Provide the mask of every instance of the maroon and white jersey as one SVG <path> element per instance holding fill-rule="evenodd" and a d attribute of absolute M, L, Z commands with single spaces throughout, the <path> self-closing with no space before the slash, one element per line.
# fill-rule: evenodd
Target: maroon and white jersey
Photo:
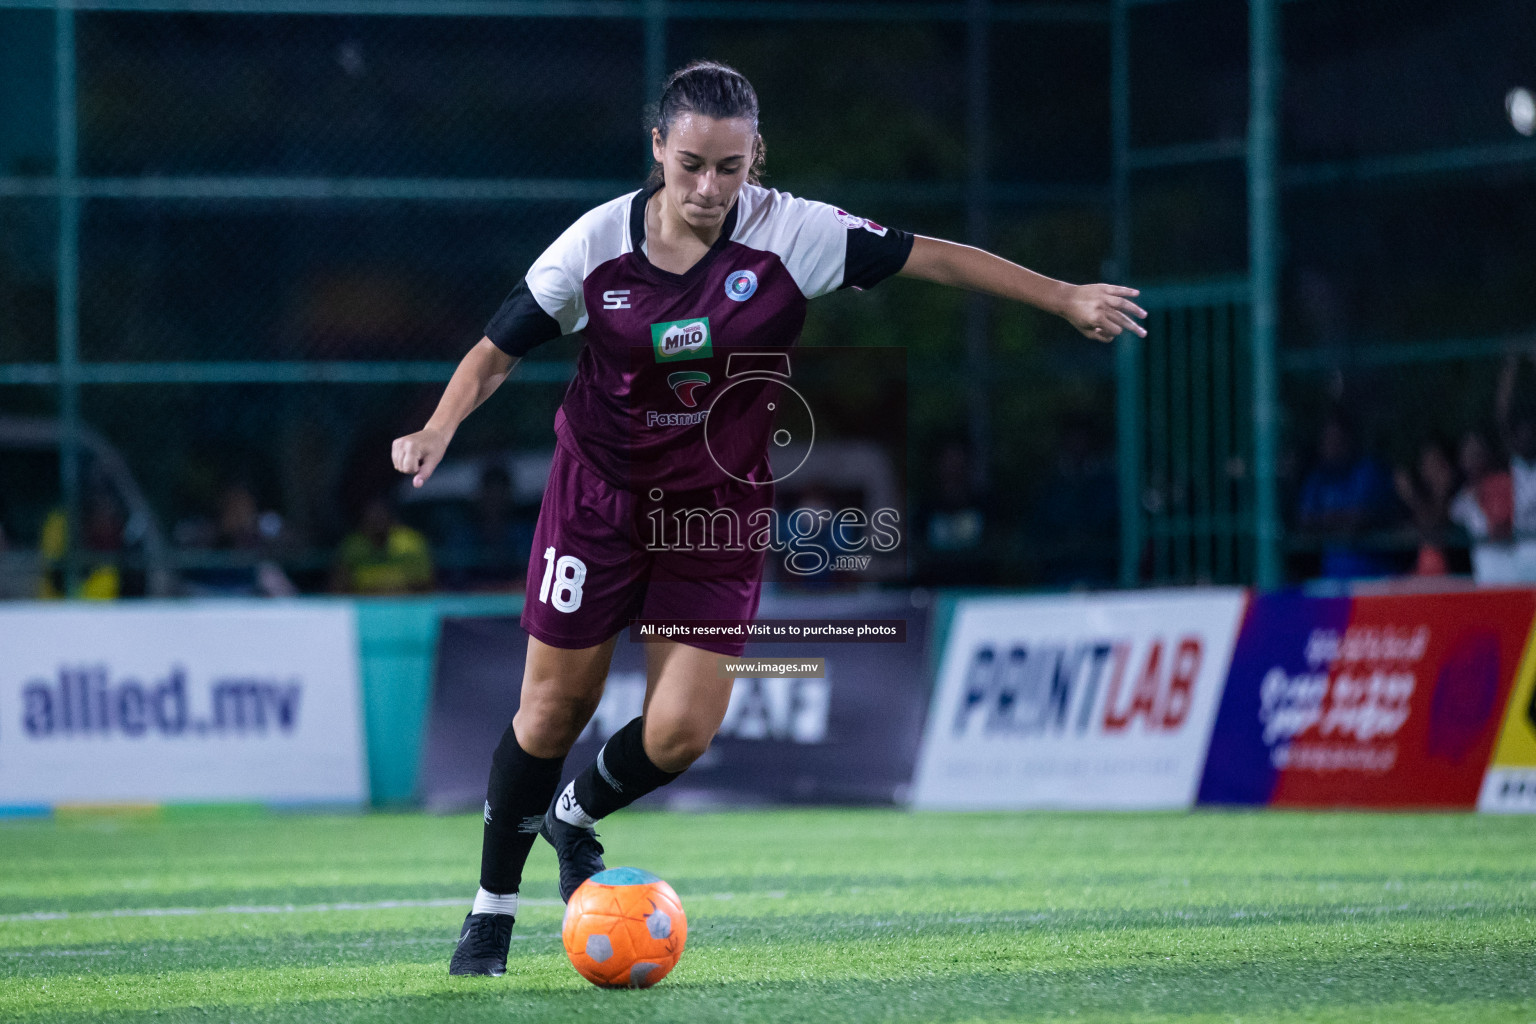
<path fill-rule="evenodd" d="M 714 488 L 734 477 L 755 483 L 771 480 L 767 451 L 772 424 L 773 374 L 762 378 L 760 401 L 740 401 L 746 381 L 734 381 L 731 422 L 711 421 L 707 447 L 704 422 L 715 399 L 752 353 L 784 353 L 798 341 L 809 300 L 844 287 L 868 288 L 903 268 L 914 236 L 852 215 L 834 207 L 754 185 L 744 185 L 710 251 L 683 275 L 653 267 L 646 255 L 645 209 L 654 187 L 621 197 L 585 213 L 542 254 L 486 327 L 486 335 L 508 354 L 522 356 L 538 344 L 574 332 L 585 338 L 574 377 L 554 421 L 559 442 L 608 483 L 633 491 L 659 486 L 670 493 Z"/>

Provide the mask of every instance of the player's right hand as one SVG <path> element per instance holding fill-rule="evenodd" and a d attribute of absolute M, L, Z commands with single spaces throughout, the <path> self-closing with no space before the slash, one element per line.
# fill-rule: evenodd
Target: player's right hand
<path fill-rule="evenodd" d="M 1148 333 L 1136 320 L 1147 318 L 1147 312 L 1131 300 L 1140 294 L 1137 289 L 1107 284 L 1091 284 L 1071 287 L 1067 304 L 1061 314 L 1081 333 L 1094 340 L 1108 342 L 1127 330 L 1143 339 Z"/>
<path fill-rule="evenodd" d="M 441 431 L 429 427 L 397 439 L 392 443 L 392 456 L 394 467 L 400 472 L 413 475 L 412 485 L 419 488 L 430 478 L 446 451 L 450 438 Z"/>

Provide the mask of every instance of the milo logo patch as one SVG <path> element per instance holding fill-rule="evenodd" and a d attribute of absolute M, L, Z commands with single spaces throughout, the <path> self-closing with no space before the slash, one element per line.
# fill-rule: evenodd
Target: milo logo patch
<path fill-rule="evenodd" d="M 651 328 L 656 361 L 661 363 L 710 357 L 713 353 L 708 316 L 694 319 L 653 324 Z"/>

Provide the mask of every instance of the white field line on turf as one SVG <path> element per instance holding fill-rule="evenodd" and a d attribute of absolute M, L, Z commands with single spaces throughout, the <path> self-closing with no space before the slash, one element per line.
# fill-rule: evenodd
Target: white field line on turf
<path fill-rule="evenodd" d="M 44 949 L 0 950 L 0 958 L 30 958 L 120 956 L 130 952 L 142 954 L 152 952 L 185 953 L 190 951 L 189 947 L 151 943 L 119 946 L 100 949 Z M 417 938 L 344 942 L 284 943 L 284 949 L 321 949 L 331 951 L 363 949 L 383 949 L 426 945 L 438 947 L 453 947 L 456 938 L 449 935 L 432 938 Z M 559 931 L 517 933 L 512 936 L 512 941 L 559 939 Z"/>
<path fill-rule="evenodd" d="M 467 901 L 460 897 L 423 900 L 395 900 L 302 905 L 234 905 L 222 907 L 138 908 L 87 912 L 45 911 L 0 916 L 0 924 L 64 920 L 225 915 L 322 913 L 400 909 L 462 907 Z M 1507 903 L 1462 902 L 1448 905 L 1417 905 L 1406 903 L 1392 905 L 1319 907 L 1314 910 L 1320 915 L 1351 916 L 1402 913 L 1446 913 L 1468 910 L 1510 909 Z M 1073 915 L 1059 912 L 1038 912 L 1024 915 L 997 915 L 975 914 L 951 916 L 939 922 L 945 924 L 1039 924 Z M 1235 909 L 1224 915 L 1228 920 L 1265 919 L 1292 915 L 1292 908 Z M 1202 911 L 1174 910 L 1165 915 L 1176 920 L 1216 920 L 1213 915 Z M 520 899 L 520 906 L 559 907 L 564 902 L 551 898 Z M 737 893 L 700 894 L 694 899 L 733 900 Z M 782 899 L 788 895 L 783 890 L 751 894 L 770 899 Z M 874 928 L 892 927 L 904 922 L 880 920 L 869 923 Z"/>
<path fill-rule="evenodd" d="M 131 908 L 87 912 L 41 911 L 0 916 L 0 923 L 13 923 L 80 919 L 183 917 L 181 916 L 322 913 L 402 909 L 463 907 L 472 901 L 466 898 L 440 898 L 423 900 L 390 900 L 371 902 L 345 902 L 303 905 L 234 905 L 219 907 Z M 563 901 L 552 898 L 525 898 L 519 901 L 519 906 L 536 907 L 563 907 Z M 736 896 L 732 893 L 714 893 L 700 898 L 730 900 Z M 776 891 L 759 894 L 768 898 L 785 898 L 786 892 Z"/>
<path fill-rule="evenodd" d="M 466 898 L 445 898 L 425 900 L 390 900 L 371 902 L 349 902 L 303 905 L 235 905 L 220 907 L 130 908 L 88 912 L 44 911 L 0 916 L 0 923 L 78 919 L 199 916 L 204 915 L 232 915 L 322 913 L 464 906 L 472 901 Z M 526 906 L 557 906 L 562 902 L 556 899 L 523 899 L 520 904 Z"/>

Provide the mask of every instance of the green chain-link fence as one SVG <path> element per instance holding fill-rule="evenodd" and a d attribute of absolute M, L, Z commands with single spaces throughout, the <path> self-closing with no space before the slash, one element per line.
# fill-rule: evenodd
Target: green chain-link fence
<path fill-rule="evenodd" d="M 582 210 L 635 186 L 647 169 L 643 110 L 671 66 L 705 55 L 741 66 L 761 93 L 770 183 L 925 233 L 971 241 L 1060 277 L 1152 284 L 1154 338 L 1117 356 L 1046 317 L 910 282 L 813 305 L 805 344 L 902 345 L 910 354 L 909 422 L 915 579 L 940 583 L 956 556 L 928 545 L 922 518 L 932 510 L 974 505 L 988 523 L 970 581 L 1049 586 L 1276 578 L 1290 467 L 1306 458 L 1308 418 L 1340 374 L 1390 448 L 1406 403 L 1455 392 L 1441 407 L 1475 410 L 1504 345 L 1536 322 L 1528 201 L 1536 146 L 1511 134 L 1498 104 L 1535 26 L 1530 5 L 1252 0 L 699 3 L 676 0 L 71 0 L 0 0 L 0 526 L 3 593 L 79 589 L 99 562 L 120 562 L 126 590 L 153 588 L 143 536 L 157 522 L 173 575 L 210 577 L 246 556 L 211 541 L 229 484 L 241 480 L 283 524 L 269 555 L 305 590 L 327 586 L 332 551 L 366 497 L 392 488 L 387 441 L 423 421 L 451 367 L 530 259 Z M 567 340 L 542 350 L 454 442 L 459 455 L 543 451 L 575 350 Z M 127 546 L 112 551 L 108 472 L 80 429 L 118 453 L 144 500 L 114 511 Z M 1235 280 L 1239 299 L 1183 301 Z M 1256 309 L 1276 312 L 1279 333 L 1252 330 Z"/>

